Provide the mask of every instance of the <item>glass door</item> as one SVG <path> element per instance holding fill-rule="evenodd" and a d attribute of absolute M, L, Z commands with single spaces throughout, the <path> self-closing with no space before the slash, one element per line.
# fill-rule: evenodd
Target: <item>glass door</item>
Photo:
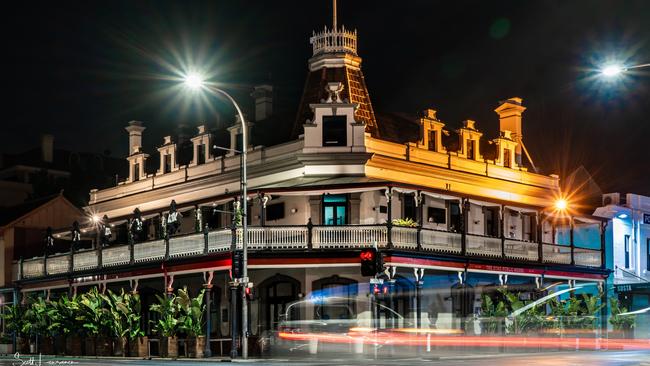
<path fill-rule="evenodd" d="M 323 225 L 345 225 L 347 222 L 347 204 L 348 200 L 346 195 L 323 195 Z"/>

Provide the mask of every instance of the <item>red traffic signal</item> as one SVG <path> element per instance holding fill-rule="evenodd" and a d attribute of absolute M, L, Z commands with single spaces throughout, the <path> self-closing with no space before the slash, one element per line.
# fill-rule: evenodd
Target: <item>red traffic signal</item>
<path fill-rule="evenodd" d="M 374 250 L 365 250 L 360 253 L 360 257 L 361 261 L 372 261 L 374 258 Z"/>
<path fill-rule="evenodd" d="M 253 287 L 250 287 L 248 286 L 244 288 L 244 292 L 246 297 L 249 301 L 251 301 L 255 300 L 255 292 Z"/>
<path fill-rule="evenodd" d="M 383 269 L 383 259 L 380 252 L 379 254 L 376 248 L 373 248 L 361 250 L 360 257 L 361 272 L 362 276 L 374 276 Z"/>

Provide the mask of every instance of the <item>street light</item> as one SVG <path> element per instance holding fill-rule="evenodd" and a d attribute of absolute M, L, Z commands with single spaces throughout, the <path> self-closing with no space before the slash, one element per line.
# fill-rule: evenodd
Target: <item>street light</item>
<path fill-rule="evenodd" d="M 204 86 L 204 82 L 203 78 L 200 74 L 193 72 L 187 74 L 184 79 L 184 84 L 189 88 L 194 90 L 198 90 Z"/>
<path fill-rule="evenodd" d="M 602 69 L 600 71 L 603 76 L 608 78 L 612 78 L 632 69 L 636 69 L 641 68 L 650 67 L 650 63 L 645 63 L 647 64 L 643 64 L 631 66 L 624 66 L 617 64 L 613 64 L 606 66 Z"/>
<path fill-rule="evenodd" d="M 241 281 L 244 289 L 248 287 L 248 272 L 247 263 L 248 259 L 247 248 L 247 155 L 247 140 L 248 138 L 247 123 L 239 106 L 231 95 L 225 91 L 205 82 L 204 78 L 199 73 L 193 72 L 187 74 L 184 78 L 184 83 L 189 89 L 196 90 L 204 89 L 215 95 L 221 95 L 226 97 L 234 106 L 240 119 L 242 126 L 242 143 L 241 156 L 242 164 L 241 181 L 243 214 L 242 215 L 242 250 L 243 254 L 242 267 L 242 277 Z M 241 309 L 242 313 L 241 321 L 242 329 L 242 358 L 247 359 L 248 355 L 248 305 L 244 290 L 242 292 L 242 305 Z"/>
<path fill-rule="evenodd" d="M 555 201 L 555 208 L 559 211 L 565 211 L 568 207 L 568 203 L 565 198 L 560 198 Z"/>

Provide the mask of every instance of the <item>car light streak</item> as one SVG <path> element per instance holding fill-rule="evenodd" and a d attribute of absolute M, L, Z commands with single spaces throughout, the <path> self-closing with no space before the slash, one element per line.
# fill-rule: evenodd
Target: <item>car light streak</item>
<path fill-rule="evenodd" d="M 282 339 L 297 341 L 315 341 L 330 343 L 351 343 L 380 344 L 402 346 L 456 346 L 491 347 L 550 348 L 587 349 L 634 350 L 650 350 L 650 340 L 622 339 L 540 337 L 502 336 L 438 336 L 407 334 L 402 334 L 394 332 L 377 332 L 369 334 L 361 334 L 305 333 L 300 334 L 294 333 L 281 332 L 277 335 Z"/>

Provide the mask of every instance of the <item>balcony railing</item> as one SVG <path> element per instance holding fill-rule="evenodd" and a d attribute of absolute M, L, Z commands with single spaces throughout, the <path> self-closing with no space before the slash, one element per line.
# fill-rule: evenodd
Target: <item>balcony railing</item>
<path fill-rule="evenodd" d="M 555 244 L 541 243 L 436 230 L 418 227 L 403 227 L 380 224 L 375 225 L 319 226 L 311 225 L 250 227 L 248 233 L 248 248 L 253 251 L 278 250 L 323 250 L 356 249 L 374 246 L 401 250 L 458 255 L 464 254 L 469 257 L 482 257 L 540 263 L 602 267 L 602 254 L 600 250 Z M 15 263 L 12 272 L 16 279 L 30 279 L 48 276 L 67 275 L 71 272 L 79 272 L 104 268 L 156 262 L 178 258 L 203 256 L 211 253 L 231 251 L 233 244 L 241 248 L 243 230 L 224 229 L 173 237 L 168 240 L 157 240 L 127 245 L 116 245 L 95 250 L 87 250 L 19 261 Z"/>

